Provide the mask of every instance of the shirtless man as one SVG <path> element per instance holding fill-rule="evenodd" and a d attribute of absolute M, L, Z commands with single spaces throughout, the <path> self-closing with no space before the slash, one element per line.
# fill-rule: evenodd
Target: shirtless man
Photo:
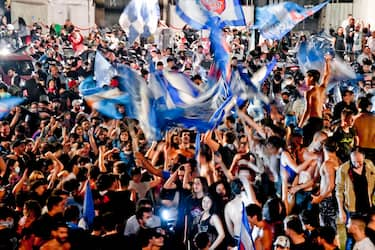
<path fill-rule="evenodd" d="M 234 196 L 235 194 L 235 198 L 231 200 L 231 201 L 227 203 L 224 210 L 225 220 L 228 231 L 233 238 L 236 242 L 235 246 L 237 246 L 240 239 L 241 224 L 242 218 L 242 209 L 244 209 L 243 205 L 243 201 L 241 193 L 244 189 L 243 185 L 240 179 L 234 179 L 231 184 L 231 189 Z"/>
<path fill-rule="evenodd" d="M 43 244 L 40 249 L 43 250 L 67 250 L 71 249 L 71 245 L 68 240 L 68 228 L 66 224 L 62 223 L 57 223 L 52 231 L 52 233 L 53 239 L 50 240 Z"/>
<path fill-rule="evenodd" d="M 295 212 L 300 212 L 304 209 L 312 209 L 311 198 L 312 191 L 316 185 L 316 180 L 319 174 L 318 169 L 322 162 L 322 150 L 323 142 L 327 139 L 327 135 L 324 131 L 319 131 L 314 134 L 313 139 L 309 146 L 303 149 L 304 151 L 300 160 L 303 164 L 308 161 L 315 160 L 309 164 L 306 168 L 299 170 L 298 174 L 294 180 L 290 189 L 288 190 L 289 194 L 295 194 Z"/>
<path fill-rule="evenodd" d="M 315 70 L 311 70 L 307 71 L 307 74 L 305 79 L 306 83 L 309 88 L 305 94 L 305 104 L 306 102 L 305 110 L 299 123 L 299 127 L 303 127 L 304 143 L 305 146 L 309 145 L 315 132 L 320 131 L 323 127 L 323 106 L 326 96 L 326 89 L 329 79 L 331 71 L 330 66 L 331 56 L 327 55 L 325 58 L 325 70 L 322 83 L 323 84 L 319 85 L 318 84 L 320 77 L 319 71 Z M 308 122 L 304 127 L 307 120 Z"/>
<path fill-rule="evenodd" d="M 320 178 L 321 176 L 320 185 L 320 190 L 318 195 L 312 195 L 312 204 L 319 204 L 319 208 L 320 222 L 321 226 L 329 226 L 336 229 L 336 217 L 337 205 L 335 196 L 332 193 L 334 189 L 335 185 L 335 172 L 338 168 L 340 164 L 338 157 L 336 156 L 337 144 L 333 138 L 334 137 L 329 137 L 324 143 L 323 149 L 324 159 L 325 159 L 319 170 Z"/>
<path fill-rule="evenodd" d="M 373 127 L 375 123 L 375 115 L 369 111 L 371 108 L 371 103 L 369 99 L 363 97 L 358 101 L 358 105 L 360 109 L 360 113 L 357 117 L 354 122 L 354 128 L 358 134 L 359 142 L 359 147 L 364 151 L 367 158 L 371 160 L 375 163 L 375 131 Z"/>

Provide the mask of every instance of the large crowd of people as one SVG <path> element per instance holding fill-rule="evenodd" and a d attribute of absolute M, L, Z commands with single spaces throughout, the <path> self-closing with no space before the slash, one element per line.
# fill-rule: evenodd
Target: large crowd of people
<path fill-rule="evenodd" d="M 336 55 L 355 63 L 356 71 L 364 75 L 363 80 L 340 89 L 342 100 L 337 101 L 332 91 L 328 91 L 332 57 L 326 56 L 324 74 L 312 69 L 303 76 L 297 69 L 299 64 L 291 64 L 289 50 L 296 43 L 290 34 L 281 41 L 263 41 L 250 52 L 250 34 L 248 30 L 225 28 L 223 32 L 232 49 L 231 68 L 236 69 L 240 64 L 250 76 L 274 57 L 279 61 L 273 71 L 261 86 L 261 92 L 272 101 L 257 113 L 251 100 L 239 101 L 237 111 L 227 113 L 219 127 L 196 138 L 195 129 L 173 128 L 159 141 L 148 141 L 138 122 L 125 116 L 122 120 L 110 119 L 88 106 L 77 89 L 85 78 L 94 74 L 95 52 L 100 51 L 111 64 L 127 64 L 149 82 L 149 62 L 154 63 L 156 70 L 181 72 L 189 76 L 202 92 L 207 90 L 206 75 L 212 61 L 208 41 L 186 25 L 182 30 L 174 30 L 162 25 L 154 37 L 127 46 L 125 33 L 118 27 L 89 29 L 86 36 L 68 20 L 64 25 L 51 25 L 47 29 L 37 22 L 28 28 L 21 18 L 18 31 L 2 17 L 0 28 L 5 35 L 1 39 L 17 47 L 25 45 L 21 52 L 33 58 L 35 67 L 30 79 L 22 79 L 15 68 L 7 68 L 0 86 L 0 97 L 21 96 L 25 98 L 24 103 L 13 108 L 0 122 L 0 249 L 237 249 L 241 241 L 243 211 L 251 228 L 251 247 L 256 250 L 281 249 L 351 249 L 366 250 L 375 249 L 375 129 L 375 117 L 372 111 L 372 92 L 375 88 L 375 77 L 373 73 L 375 54 L 374 44 L 375 32 L 356 23 L 351 15 L 346 26 L 332 32 Z M 90 218 L 85 195 L 90 186 L 95 214 Z M 118 104 L 118 111 L 126 115 L 126 109 Z"/>

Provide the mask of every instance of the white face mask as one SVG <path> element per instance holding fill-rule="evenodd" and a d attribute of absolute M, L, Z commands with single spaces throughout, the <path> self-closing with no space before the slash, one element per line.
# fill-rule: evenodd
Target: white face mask
<path fill-rule="evenodd" d="M 145 221 L 145 227 L 148 228 L 152 228 L 154 225 L 153 217 L 151 217 Z"/>
<path fill-rule="evenodd" d="M 16 166 L 14 170 L 15 172 L 15 173 L 19 174 L 20 173 L 20 169 L 17 165 L 17 168 Z"/>

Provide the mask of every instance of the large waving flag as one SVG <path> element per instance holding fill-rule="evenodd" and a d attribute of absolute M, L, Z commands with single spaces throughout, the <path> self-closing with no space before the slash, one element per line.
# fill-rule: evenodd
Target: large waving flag
<path fill-rule="evenodd" d="M 264 7 L 256 8 L 256 20 L 254 28 L 258 29 L 263 37 L 268 39 L 272 39 L 279 40 L 286 34 L 294 28 L 298 23 L 302 21 L 306 18 L 312 15 L 327 5 L 329 1 L 326 1 L 318 5 L 308 9 L 306 9 L 299 5 L 295 3 L 291 2 L 285 2 L 275 5 L 269 5 Z"/>
<path fill-rule="evenodd" d="M 127 34 L 129 44 L 133 44 L 134 41 L 140 36 L 147 38 L 156 31 L 159 18 L 160 20 L 160 10 L 158 0 L 132 0 L 126 7 L 120 17 L 119 22 L 120 25 Z"/>
<path fill-rule="evenodd" d="M 87 102 L 89 106 L 95 109 L 102 114 L 110 118 L 115 119 L 120 119 L 124 116 L 118 110 L 117 105 L 128 105 L 130 101 L 129 94 L 118 88 L 119 80 L 114 77 L 117 75 L 117 69 L 108 62 L 99 51 L 96 53 L 94 71 L 95 79 L 91 77 L 86 78 L 79 86 L 80 93 Z"/>
<path fill-rule="evenodd" d="M 181 73 L 169 72 L 156 72 L 151 77 L 149 86 L 154 95 L 156 108 L 158 113 L 157 117 L 164 117 L 164 121 L 165 125 L 171 127 L 176 126 L 180 126 L 188 128 L 195 128 L 200 132 L 205 132 L 216 125 L 222 117 L 221 113 L 223 112 L 226 106 L 226 99 L 221 97 L 222 93 L 221 89 L 222 85 L 220 81 L 205 92 L 200 92 L 191 80 Z"/>
<path fill-rule="evenodd" d="M 168 112 L 163 112 L 160 108 L 156 106 L 156 102 L 153 93 L 147 85 L 146 81 L 136 72 L 129 67 L 124 65 L 122 65 L 117 68 L 120 80 L 119 89 L 129 94 L 130 100 L 126 107 L 126 115 L 131 118 L 137 119 L 140 123 L 141 128 L 149 140 L 158 140 L 162 138 L 162 134 L 166 129 L 166 120 L 175 118 L 176 114 L 173 109 Z"/>
<path fill-rule="evenodd" d="M 196 29 L 204 29 L 208 27 L 207 24 L 210 16 L 215 17 L 220 20 L 219 23 L 219 27 L 222 28 L 226 26 L 246 26 L 246 23 L 242 8 L 239 0 L 178 0 L 176 7 L 176 12 L 187 24 Z"/>
<path fill-rule="evenodd" d="M 164 132 L 171 127 L 180 126 L 188 128 L 195 128 L 200 132 L 205 132 L 216 126 L 222 119 L 231 99 L 228 95 L 223 96 L 224 85 L 221 81 L 216 83 L 205 92 L 201 92 L 195 84 L 187 77 L 183 73 L 169 72 L 154 72 L 151 76 L 149 84 L 136 72 L 129 67 L 122 65 L 118 65 L 114 69 L 117 74 L 115 78 L 109 79 L 110 83 L 106 88 L 98 87 L 95 81 L 89 78 L 83 84 L 80 89 L 81 93 L 89 104 L 99 112 L 111 118 L 118 119 L 122 118 L 125 114 L 120 114 L 117 110 L 117 105 L 120 104 L 125 106 L 127 116 L 138 120 L 146 137 L 150 140 L 156 140 L 161 139 Z"/>
<path fill-rule="evenodd" d="M 104 90 L 103 88 L 98 86 L 97 83 L 92 76 L 90 76 L 80 83 L 78 88 L 81 95 L 84 96 L 92 95 Z"/>
<path fill-rule="evenodd" d="M 325 59 L 324 58 L 326 54 L 334 55 L 334 51 L 332 47 L 332 43 L 330 39 L 326 34 L 322 34 L 312 36 L 306 41 L 301 43 L 298 49 L 297 57 L 301 72 L 304 73 L 309 70 L 312 69 L 318 70 L 322 75 L 324 72 Z M 357 78 L 356 74 L 353 68 L 341 59 L 335 56 L 331 62 L 331 75 L 330 80 L 331 82 L 344 80 L 353 79 Z"/>
<path fill-rule="evenodd" d="M 179 105 L 186 105 L 193 104 L 196 100 L 200 93 L 200 91 L 196 84 L 193 83 L 185 74 L 181 73 L 165 71 L 163 74 L 166 80 L 164 82 L 166 90 L 174 104 Z"/>
<path fill-rule="evenodd" d="M 91 229 L 94 221 L 95 215 L 94 202 L 91 189 L 89 180 L 87 180 L 86 184 L 86 188 L 84 197 L 83 210 L 83 218 L 85 221 L 85 222 L 89 229 Z"/>
<path fill-rule="evenodd" d="M 84 96 L 84 98 L 90 107 L 94 108 L 96 110 L 100 113 L 110 118 L 115 119 L 122 119 L 124 114 L 120 113 L 116 105 L 122 105 L 126 107 L 130 105 L 131 101 L 131 97 L 128 93 L 124 92 L 117 88 L 109 88 L 104 90 L 103 90 L 91 95 Z"/>
<path fill-rule="evenodd" d="M 4 118 L 11 110 L 14 107 L 20 104 L 24 101 L 24 98 L 18 97 L 8 97 L 6 98 L 1 98 L 0 101 L 0 119 Z"/>

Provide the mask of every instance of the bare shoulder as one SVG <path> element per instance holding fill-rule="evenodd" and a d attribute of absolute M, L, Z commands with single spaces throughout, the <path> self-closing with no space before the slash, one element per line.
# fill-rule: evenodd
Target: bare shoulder
<path fill-rule="evenodd" d="M 322 165 L 322 167 L 323 171 L 327 173 L 331 173 L 335 171 L 335 168 L 337 168 L 339 164 L 338 162 L 332 159 L 330 159 L 325 161 L 324 161 Z"/>
<path fill-rule="evenodd" d="M 326 89 L 326 86 L 325 86 L 322 84 L 321 83 L 318 87 L 320 92 L 321 90 L 321 92 L 324 91 L 325 93 Z"/>
<path fill-rule="evenodd" d="M 215 214 L 212 214 L 210 219 L 210 223 L 211 225 L 216 224 L 214 223 L 220 221 L 219 217 Z"/>
<path fill-rule="evenodd" d="M 311 95 L 315 90 L 316 88 L 315 87 L 307 90 L 306 90 L 305 94 L 307 95 Z"/>

